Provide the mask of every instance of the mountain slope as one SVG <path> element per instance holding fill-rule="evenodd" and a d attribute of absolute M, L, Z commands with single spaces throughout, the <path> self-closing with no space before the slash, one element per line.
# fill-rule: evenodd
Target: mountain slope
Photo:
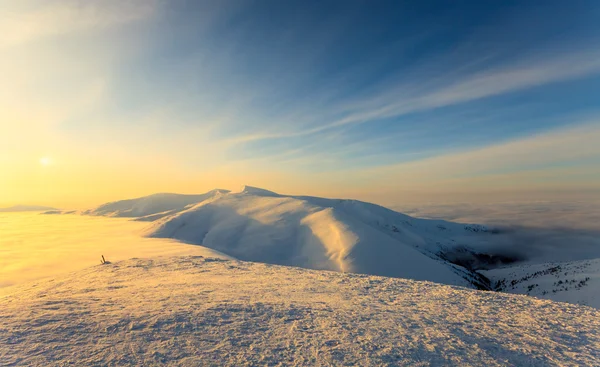
<path fill-rule="evenodd" d="M 568 262 L 536 264 L 527 264 L 483 271 L 483 274 L 489 278 L 497 291 L 518 294 L 526 294 L 532 296 L 594 307 L 600 309 L 600 259 L 594 259 Z"/>
<path fill-rule="evenodd" d="M 46 366 L 51 365 L 153 366 L 158 365 L 183 366 L 317 365 L 490 366 L 584 366 L 600 365 L 600 310 L 518 296 L 476 291 L 425 282 L 351 274 L 307 270 L 296 268 L 194 257 L 137 259 L 89 268 L 55 280 L 20 286 L 18 292 L 0 299 L 0 365 Z"/>
<path fill-rule="evenodd" d="M 242 192 L 216 196 L 175 214 L 160 219 L 151 224 L 146 233 L 150 237 L 172 238 L 214 249 L 242 260 L 346 272 L 351 272 L 434 281 L 447 284 L 469 286 L 483 283 L 477 274 L 443 260 L 436 253 L 441 239 L 451 244 L 448 236 L 454 233 L 466 236 L 473 235 L 472 226 L 467 229 L 462 225 L 440 221 L 419 220 L 375 205 L 351 200 L 339 200 L 281 195 L 262 189 L 246 187 Z"/>
<path fill-rule="evenodd" d="M 201 202 L 208 199 L 229 192 L 226 190 L 216 189 L 204 194 L 196 195 L 173 194 L 169 193 L 156 194 L 138 198 L 118 201 L 107 203 L 93 209 L 87 210 L 81 213 L 87 215 L 122 217 L 140 217 L 153 216 L 145 220 L 153 220 L 163 216 L 175 213 L 185 209 L 189 205 Z"/>

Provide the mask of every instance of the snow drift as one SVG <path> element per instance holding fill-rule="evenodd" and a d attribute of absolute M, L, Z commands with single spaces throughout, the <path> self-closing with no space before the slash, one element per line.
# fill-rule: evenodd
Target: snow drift
<path fill-rule="evenodd" d="M 98 265 L 54 280 L 19 286 L 19 291 L 0 300 L 0 365 L 47 366 L 51 365 L 146 366 L 156 365 L 185 366 L 329 365 L 477 366 L 600 366 L 600 311 L 590 308 L 546 301 L 524 296 L 477 291 L 425 282 L 352 274 L 306 270 L 297 268 L 195 257 L 169 257 L 150 260 L 133 259 L 108 265 Z"/>

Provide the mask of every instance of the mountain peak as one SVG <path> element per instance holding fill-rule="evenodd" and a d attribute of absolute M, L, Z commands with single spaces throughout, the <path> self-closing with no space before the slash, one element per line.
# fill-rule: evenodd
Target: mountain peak
<path fill-rule="evenodd" d="M 280 196 L 280 195 L 272 191 L 260 188 L 247 185 L 244 185 L 240 193 L 253 195 L 258 196 Z"/>

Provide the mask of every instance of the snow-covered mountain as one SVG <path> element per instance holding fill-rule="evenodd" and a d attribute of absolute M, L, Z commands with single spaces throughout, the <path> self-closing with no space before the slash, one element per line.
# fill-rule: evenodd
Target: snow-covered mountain
<path fill-rule="evenodd" d="M 568 274 L 574 272 L 567 270 L 566 278 L 549 281 L 528 282 L 533 278 L 540 280 L 545 269 L 556 266 L 553 262 L 571 258 L 582 262 L 568 263 L 561 266 L 575 269 L 582 264 L 595 264 L 594 259 L 600 258 L 600 252 L 593 243 L 570 249 L 555 242 L 545 251 L 542 242 L 523 247 L 528 238 L 537 240 L 534 235 L 515 237 L 514 231 L 487 227 L 482 225 L 453 223 L 447 221 L 415 218 L 377 205 L 353 200 L 331 199 L 306 196 L 281 195 L 268 190 L 247 186 L 239 192 L 215 190 L 199 195 L 160 194 L 105 204 L 82 214 L 129 217 L 150 223 L 144 233 L 147 237 L 169 238 L 204 246 L 241 260 L 302 267 L 306 268 L 360 273 L 432 281 L 446 284 L 524 294 L 598 307 L 598 301 L 588 293 L 597 291 L 600 277 L 600 266 L 586 266 L 587 274 L 575 280 L 585 282 L 581 286 L 562 289 L 563 283 L 575 281 Z"/>
<path fill-rule="evenodd" d="M 153 222 L 145 233 L 151 237 L 172 238 L 214 249 L 242 260 L 346 272 L 352 272 L 433 281 L 447 284 L 486 288 L 488 284 L 479 274 L 445 260 L 439 255 L 448 248 L 452 248 L 459 239 L 494 235 L 483 226 L 417 219 L 398 213 L 377 205 L 351 200 L 328 199 L 313 197 L 280 195 L 267 190 L 246 186 L 241 192 L 210 196 L 205 200 L 176 213 L 165 216 Z"/>
<path fill-rule="evenodd" d="M 56 210 L 56 208 L 49 207 L 45 206 L 27 205 L 16 205 L 10 207 L 0 208 L 0 212 L 18 212 L 37 211 L 41 211 Z"/>
<path fill-rule="evenodd" d="M 163 216 L 175 213 L 185 209 L 188 206 L 200 202 L 217 195 L 226 194 L 228 190 L 215 189 L 204 194 L 196 195 L 187 195 L 181 194 L 163 193 L 132 199 L 116 201 L 104 204 L 92 209 L 84 211 L 83 214 L 88 215 L 120 217 L 136 217 L 145 220 L 153 220 Z"/>
<path fill-rule="evenodd" d="M 195 257 L 168 257 L 151 259 L 135 259 L 104 265 L 99 265 L 52 280 L 19 286 L 11 295 L 0 299 L 0 365 L 47 366 L 51 365 L 142 366 L 160 365 L 179 366 L 333 365 L 476 366 L 600 366 L 600 311 L 591 308 L 547 301 L 524 296 L 478 291 L 426 282 L 335 272 L 317 271 L 255 263 Z"/>

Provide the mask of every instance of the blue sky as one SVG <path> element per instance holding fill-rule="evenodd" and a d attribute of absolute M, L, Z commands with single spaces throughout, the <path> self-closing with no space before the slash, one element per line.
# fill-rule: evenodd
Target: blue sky
<path fill-rule="evenodd" d="M 493 143 L 572 123 L 576 115 L 594 114 L 599 106 L 594 91 L 600 90 L 598 54 L 592 47 L 598 41 L 597 8 L 591 2 L 565 6 L 564 2 L 527 6 L 518 2 L 456 2 L 449 6 L 443 2 L 419 2 L 416 6 L 399 2 L 299 2 L 257 1 L 238 7 L 233 4 L 201 5 L 194 2 L 172 7 L 149 31 L 152 44 L 139 60 L 125 67 L 117 82 L 120 108 L 144 108 L 159 98 L 174 104 L 183 119 L 168 122 L 181 129 L 213 119 L 228 119 L 212 130 L 215 137 L 240 140 L 228 150 L 227 159 L 274 157 L 289 159 L 316 153 L 336 157 L 335 166 L 386 164 L 436 154 L 443 151 Z M 320 167 L 310 163 L 316 169 L 332 169 L 324 164 Z"/>
<path fill-rule="evenodd" d="M 78 176 L 85 156 L 85 170 L 105 176 L 120 175 L 133 165 L 139 168 L 136 177 L 155 182 L 157 170 L 174 179 L 141 190 L 192 191 L 213 186 L 252 183 L 284 191 L 333 195 L 338 192 L 359 196 L 366 191 L 473 190 L 586 190 L 600 187 L 600 149 L 591 147 L 600 133 L 600 5 L 594 1 L 412 1 L 208 1 L 29 1 L 1 3 L 0 11 L 7 20 L 0 44 L 0 70 L 11 76 L 11 93 L 0 94 L 0 102 L 13 107 L 0 123 L 7 127 L 4 148 L 0 148 L 6 166 L 30 180 L 31 174 L 15 156 L 48 156 L 63 164 L 62 177 Z M 66 196 L 41 190 L 57 200 Z M 14 143 L 26 133 L 25 144 Z M 25 122 L 15 125 L 15 116 Z"/>

